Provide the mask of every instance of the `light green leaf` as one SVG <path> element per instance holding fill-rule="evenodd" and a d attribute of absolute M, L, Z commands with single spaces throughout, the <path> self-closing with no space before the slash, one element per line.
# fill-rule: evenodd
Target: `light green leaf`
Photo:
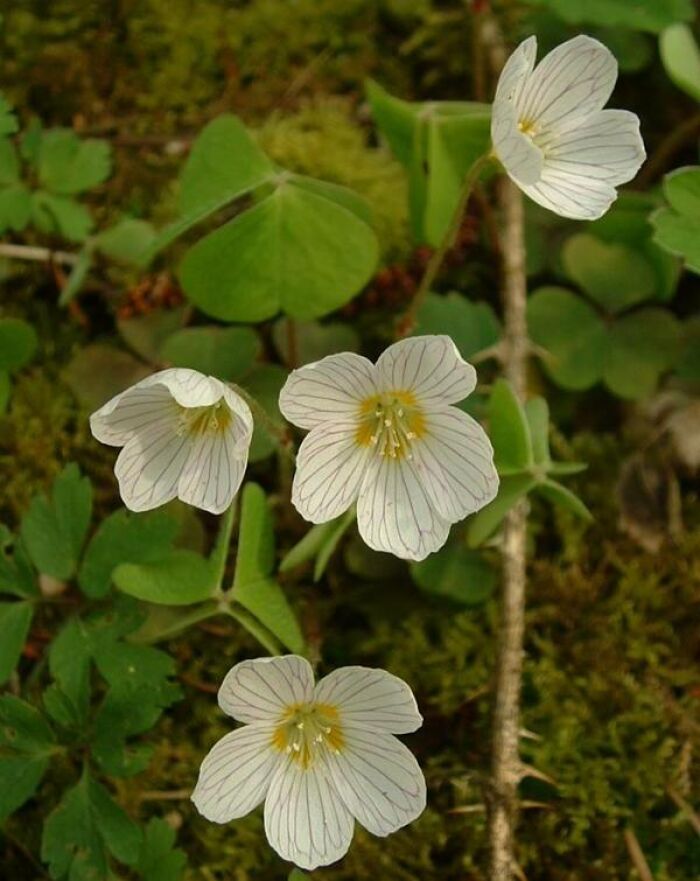
<path fill-rule="evenodd" d="M 683 23 L 678 22 L 666 28 L 660 35 L 659 46 L 662 62 L 670 79 L 681 89 L 700 103 L 700 50 L 690 27 Z"/>
<path fill-rule="evenodd" d="M 256 617 L 284 645 L 293 652 L 302 653 L 304 649 L 304 640 L 296 618 L 280 586 L 270 577 L 275 565 L 274 530 L 272 518 L 264 491 L 256 484 L 248 482 L 245 486 L 242 494 L 238 549 L 232 597 L 242 606 Z"/>
<path fill-rule="evenodd" d="M 158 511 L 141 514 L 121 510 L 112 514 L 102 522 L 87 547 L 79 573 L 80 588 L 87 597 L 96 598 L 104 597 L 109 591 L 113 571 L 118 565 L 126 563 L 148 563 L 163 557 L 171 549 L 179 528 L 176 520 L 163 511 Z"/>
<path fill-rule="evenodd" d="M 160 352 L 162 359 L 176 367 L 186 367 L 225 381 L 239 380 L 249 371 L 260 354 L 261 346 L 258 335 L 252 329 L 245 327 L 233 327 L 225 328 L 212 325 L 182 329 L 174 333 L 165 340 Z"/>
<path fill-rule="evenodd" d="M 448 334 L 453 340 L 463 358 L 468 359 L 475 354 L 495 345 L 501 337 L 500 324 L 491 306 L 483 302 L 473 302 L 457 292 L 453 292 L 443 296 L 429 294 L 418 313 L 415 334 Z"/>
<path fill-rule="evenodd" d="M 649 396 L 656 388 L 660 374 L 671 367 L 679 353 L 681 344 L 681 328 L 676 318 L 667 310 L 650 308 L 640 310 L 615 322 L 609 329 L 609 341 L 603 371 L 604 383 L 618 396 L 631 399 L 639 399 Z"/>
<path fill-rule="evenodd" d="M 495 382 L 489 401 L 489 434 L 494 450 L 494 458 L 497 469 L 500 475 L 523 472 L 533 465 L 533 453 L 529 427 L 524 410 L 509 384 L 502 378 Z"/>
<path fill-rule="evenodd" d="M 142 262 L 143 255 L 152 244 L 155 238 L 155 231 L 152 225 L 146 221 L 133 218 L 126 218 L 101 232 L 94 238 L 94 246 L 104 255 L 116 261 L 130 265 L 138 266 Z"/>
<path fill-rule="evenodd" d="M 579 285 L 583 291 L 613 315 L 653 296 L 656 288 L 656 274 L 654 269 L 641 253 L 625 245 L 606 243 L 585 232 L 573 236 L 566 241 L 562 250 L 562 262 L 568 277 Z"/>
<path fill-rule="evenodd" d="M 288 376 L 288 372 L 278 365 L 270 364 L 258 364 L 244 377 L 241 384 L 265 410 L 268 416 L 281 430 L 285 430 L 286 424 L 279 410 L 278 404 L 280 391 Z M 249 461 L 253 463 L 263 460 L 272 454 L 276 448 L 275 442 L 264 425 L 256 421 L 249 454 Z"/>
<path fill-rule="evenodd" d="M 664 193 L 671 206 L 654 212 L 650 219 L 655 231 L 654 241 L 671 253 L 684 259 L 687 269 L 700 274 L 700 167 L 695 167 L 678 169 L 664 177 Z"/>
<path fill-rule="evenodd" d="M 411 162 L 413 147 L 414 130 L 418 113 L 418 106 L 392 96 L 376 82 L 369 79 L 366 83 L 366 91 L 374 119 L 397 159 L 407 168 Z"/>
<path fill-rule="evenodd" d="M 306 319 L 323 316 L 345 304 L 369 279 L 376 266 L 378 251 L 377 239 L 370 227 L 345 208 L 287 181 L 251 208 L 199 241 L 185 256 L 178 275 L 189 299 L 205 313 L 225 321 L 257 322 L 271 317 L 281 310 L 295 318 Z"/>
<path fill-rule="evenodd" d="M 286 363 L 290 364 L 289 339 L 289 323 L 292 322 L 292 330 L 296 346 L 296 357 L 295 366 L 299 366 L 317 361 L 326 356 L 337 352 L 358 351 L 360 344 L 358 333 L 351 325 L 337 322 L 322 324 L 315 322 L 296 322 L 291 319 L 279 318 L 273 326 L 273 339 L 276 349 Z"/>
<path fill-rule="evenodd" d="M 75 572 L 90 521 L 92 506 L 92 489 L 89 479 L 81 475 L 77 465 L 71 464 L 66 466 L 54 481 L 50 497 L 42 495 L 35 496 L 21 523 L 21 537 L 33 562 L 40 572 L 61 580 L 69 579 Z"/>
<path fill-rule="evenodd" d="M 0 318 L 0 370 L 12 372 L 21 369 L 34 357 L 38 344 L 37 334 L 32 326 L 27 322 L 18 318 Z"/>
<path fill-rule="evenodd" d="M 480 605 L 490 597 L 496 581 L 496 575 L 493 568 L 478 552 L 471 550 L 456 542 L 452 542 L 422 562 L 411 564 L 411 575 L 418 586 L 427 594 L 442 597 L 467 606 Z"/>
<path fill-rule="evenodd" d="M 341 518 L 339 517 L 325 523 L 313 525 L 305 534 L 285 555 L 279 564 L 279 572 L 284 573 L 290 571 L 307 562 L 314 559 L 335 532 Z"/>
<path fill-rule="evenodd" d="M 475 548 L 482 544 L 497 528 L 507 514 L 519 500 L 525 497 L 537 484 L 536 479 L 529 475 L 505 475 L 500 481 L 498 493 L 494 500 L 471 517 L 467 523 L 467 535 L 469 547 Z"/>
<path fill-rule="evenodd" d="M 318 582 L 322 577 L 331 558 L 335 552 L 342 538 L 350 527 L 356 520 L 356 510 L 352 508 L 337 521 L 331 521 L 334 526 L 333 530 L 327 536 L 326 540 L 322 545 L 317 555 L 313 574 L 314 582 Z"/>
<path fill-rule="evenodd" d="M 174 549 L 158 560 L 140 563 L 122 563 L 113 570 L 112 577 L 117 588 L 124 593 L 152 603 L 171 605 L 189 605 L 200 602 L 213 596 L 218 587 L 209 560 L 192 551 L 183 549 Z"/>
<path fill-rule="evenodd" d="M 71 241 L 80 242 L 86 239 L 93 226 L 93 220 L 86 207 L 67 196 L 54 195 L 42 190 L 32 192 L 32 221 L 41 232 L 52 235 L 58 234 Z"/>
<path fill-rule="evenodd" d="M 186 864 L 186 857 L 183 851 L 174 847 L 175 841 L 175 830 L 164 820 L 153 816 L 146 827 L 143 841 L 137 864 L 136 869 L 143 881 L 180 881 Z"/>
<path fill-rule="evenodd" d="M 181 215 L 198 214 L 207 206 L 216 203 L 223 204 L 262 184 L 274 174 L 274 166 L 254 141 L 241 121 L 233 115 L 224 114 L 210 122 L 201 132 L 193 146 L 182 173 L 179 205 Z"/>
<path fill-rule="evenodd" d="M 532 0 L 536 4 L 547 6 L 566 22 L 572 24 L 590 23 L 605 26 L 618 26 L 657 33 L 676 21 L 691 21 L 694 16 L 693 0 L 635 0 L 633 9 L 631 9 L 629 0 Z"/>
<path fill-rule="evenodd" d="M 53 733 L 47 722 L 37 709 L 13 695 L 0 696 L 0 824 L 35 793 L 48 766 L 49 760 L 56 746 Z"/>
<path fill-rule="evenodd" d="M 302 175 L 284 172 L 288 179 L 297 187 L 307 190 L 311 193 L 331 201 L 348 210 L 365 223 L 372 226 L 372 212 L 369 205 L 362 196 L 347 187 L 337 184 Z"/>
<path fill-rule="evenodd" d="M 66 129 L 55 129 L 42 133 L 38 155 L 38 173 L 41 184 L 50 191 L 58 195 L 73 195 L 91 188 L 103 182 L 111 173 L 111 151 L 109 143 L 105 141 L 92 139 L 82 140 L 71 131 Z"/>
<path fill-rule="evenodd" d="M 532 341 L 549 352 L 542 362 L 547 373 L 562 387 L 572 390 L 588 389 L 601 379 L 608 342 L 606 329 L 601 319 L 585 301 L 570 291 L 556 287 L 543 287 L 534 292 L 528 300 L 527 315 L 528 325 Z"/>
<path fill-rule="evenodd" d="M 590 522 L 593 518 L 590 512 L 581 499 L 567 488 L 558 482 L 553 480 L 547 480 L 538 484 L 535 491 L 549 499 L 554 504 L 565 508 L 580 518 Z"/>
<path fill-rule="evenodd" d="M 27 637 L 33 616 L 33 607 L 29 602 L 25 601 L 6 603 L 0 603 L 0 686 L 6 682 L 16 667 Z"/>
<path fill-rule="evenodd" d="M 93 248 L 88 244 L 82 248 L 78 255 L 77 261 L 73 266 L 67 281 L 61 292 L 59 299 L 59 305 L 64 306 L 73 300 L 80 292 L 93 265 Z"/>
<path fill-rule="evenodd" d="M 536 466 L 543 467 L 548 469 L 551 464 L 549 444 L 549 410 L 547 402 L 544 398 L 539 396 L 527 400 L 524 406 L 525 415 L 527 420 L 532 447 L 533 461 Z"/>
<path fill-rule="evenodd" d="M 90 698 L 90 687 L 89 676 L 92 647 L 90 634 L 85 622 L 78 618 L 71 618 L 51 644 L 49 651 L 49 669 L 61 692 L 67 700 L 70 707 L 70 715 L 75 719 L 76 723 L 83 722 L 87 716 Z"/>

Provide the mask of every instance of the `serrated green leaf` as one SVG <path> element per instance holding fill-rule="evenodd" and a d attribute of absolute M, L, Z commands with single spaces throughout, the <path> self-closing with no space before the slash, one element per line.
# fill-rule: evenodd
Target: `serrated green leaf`
<path fill-rule="evenodd" d="M 478 552 L 471 550 L 456 542 L 452 542 L 423 561 L 411 564 L 410 568 L 412 577 L 422 591 L 430 595 L 442 597 L 467 606 L 480 605 L 491 596 L 496 580 L 496 574 L 493 568 Z"/>
<path fill-rule="evenodd" d="M 428 296 L 418 312 L 415 334 L 448 334 L 454 342 L 463 358 L 468 359 L 475 354 L 496 345 L 501 335 L 500 324 L 491 306 L 482 302 L 472 302 L 459 293 L 453 292 L 443 296 L 432 294 Z"/>
<path fill-rule="evenodd" d="M 183 851 L 174 847 L 175 841 L 175 831 L 165 820 L 153 817 L 149 821 L 144 833 L 144 837 L 136 868 L 143 881 L 179 881 L 186 865 L 186 857 Z"/>
<path fill-rule="evenodd" d="M 124 593 L 142 600 L 158 604 L 173 605 L 189 605 L 203 601 L 213 596 L 218 587 L 209 561 L 194 551 L 176 548 L 159 559 L 141 563 L 122 563 L 113 570 L 112 577 L 117 588 Z"/>
<path fill-rule="evenodd" d="M 565 508 L 577 516 L 587 521 L 592 521 L 593 518 L 590 512 L 581 499 L 566 487 L 554 480 L 548 479 L 538 484 L 535 491 L 549 499 L 554 504 Z"/>
<path fill-rule="evenodd" d="M 49 497 L 43 495 L 35 496 L 21 523 L 21 537 L 33 562 L 40 572 L 61 580 L 69 579 L 75 572 L 90 521 L 92 506 L 92 489 L 89 479 L 81 475 L 77 465 L 71 464 L 65 467 L 55 480 Z"/>
<path fill-rule="evenodd" d="M 523 472 L 533 465 L 533 451 L 529 428 L 524 409 L 518 400 L 509 384 L 504 379 L 498 379 L 494 385 L 490 396 L 488 409 L 489 421 L 489 434 L 494 450 L 494 460 L 499 474 L 509 474 Z"/>
<path fill-rule="evenodd" d="M 114 801 L 105 788 L 91 777 L 86 769 L 79 783 L 64 794 L 61 801 L 45 821 L 42 838 L 41 859 L 48 864 L 51 877 L 57 879 L 67 878 L 71 881 L 100 881 L 109 877 L 109 852 L 129 866 L 137 862 L 141 844 L 141 834 L 139 828 Z"/>
<path fill-rule="evenodd" d="M 528 300 L 527 317 L 530 336 L 535 343 L 547 351 L 548 355 L 541 360 L 545 370 L 561 387 L 573 390 L 588 389 L 601 379 L 608 342 L 606 329 L 601 319 L 583 299 L 566 289 L 554 287 L 543 287 L 534 292 Z"/>
<path fill-rule="evenodd" d="M 10 229 L 16 232 L 22 232 L 29 223 L 32 212 L 32 202 L 31 193 L 23 183 L 16 183 L 0 189 L 0 233 Z"/>
<path fill-rule="evenodd" d="M 23 601 L 8 603 L 0 603 L 0 686 L 6 682 L 16 667 L 27 637 L 33 616 L 33 607 L 29 602 Z"/>
<path fill-rule="evenodd" d="M 180 267 L 179 277 L 188 298 L 206 314 L 225 321 L 259 322 L 281 311 L 300 319 L 321 317 L 345 304 L 369 279 L 376 266 L 378 251 L 377 239 L 371 228 L 354 214 L 338 204 L 295 185 L 290 179 L 255 205 L 204 238 L 188 251 Z"/>
<path fill-rule="evenodd" d="M 562 250 L 562 262 L 568 277 L 579 285 L 584 292 L 609 312 L 615 314 L 649 298 L 656 292 L 656 274 L 654 269 L 641 253 L 623 244 L 604 242 L 585 232 L 573 236 L 566 241 Z"/>
<path fill-rule="evenodd" d="M 32 192 L 32 222 L 41 232 L 51 235 L 58 234 L 71 241 L 80 242 L 85 240 L 92 229 L 93 223 L 92 217 L 86 207 L 68 196 L 55 195 L 42 190 Z"/>
<path fill-rule="evenodd" d="M 77 194 L 102 183 L 111 173 L 111 149 L 108 142 L 94 139 L 81 140 L 74 132 L 66 129 L 54 129 L 42 133 L 37 159 L 39 179 L 42 185 L 53 193 L 64 196 Z"/>
<path fill-rule="evenodd" d="M 126 563 L 147 563 L 161 558 L 171 550 L 179 528 L 176 520 L 163 511 L 136 514 L 122 510 L 112 514 L 103 521 L 88 545 L 79 573 L 80 588 L 87 597 L 96 598 L 104 597 L 109 591 L 113 571 L 118 565 Z"/>
<path fill-rule="evenodd" d="M 71 715 L 79 722 L 83 722 L 87 716 L 90 699 L 90 661 L 92 652 L 91 637 L 85 622 L 77 618 L 71 618 L 54 639 L 49 648 L 49 670 L 71 707 Z"/>
<path fill-rule="evenodd" d="M 0 594 L 9 594 L 23 598 L 36 598 L 40 596 L 40 592 L 36 582 L 36 578 L 26 551 L 21 540 L 15 539 L 7 528 L 0 524 Z"/>
<path fill-rule="evenodd" d="M 0 370 L 12 372 L 21 369 L 32 359 L 36 352 L 38 345 L 37 335 L 33 327 L 27 322 L 18 318 L 0 318 Z"/>
<path fill-rule="evenodd" d="M 34 795 L 47 768 L 51 756 L 55 749 L 55 739 L 51 728 L 38 710 L 16 697 L 9 695 L 0 696 L 0 823 Z"/>
<path fill-rule="evenodd" d="M 261 350 L 259 336 L 249 327 L 236 327 L 200 326 L 177 331 L 167 338 L 161 348 L 161 356 L 164 361 L 176 367 L 186 367 L 225 381 L 238 381 L 250 371 Z"/>
<path fill-rule="evenodd" d="M 669 26 L 660 34 L 659 47 L 662 62 L 670 79 L 681 89 L 700 103 L 700 50 L 690 27 L 683 23 L 678 22 Z"/>
<path fill-rule="evenodd" d="M 537 482 L 531 475 L 508 475 L 501 478 L 498 493 L 494 500 L 471 517 L 467 524 L 467 534 L 469 547 L 475 548 L 482 544 L 498 527 L 509 511 L 536 486 Z"/>

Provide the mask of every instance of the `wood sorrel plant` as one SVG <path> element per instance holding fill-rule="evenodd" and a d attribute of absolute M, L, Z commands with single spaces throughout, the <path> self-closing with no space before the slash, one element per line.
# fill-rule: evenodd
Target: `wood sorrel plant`
<path fill-rule="evenodd" d="M 33 796 L 52 761 L 68 763 L 75 777 L 44 826 L 42 857 L 53 878 L 107 877 L 113 860 L 149 881 L 149 867 L 160 857 L 177 873 L 183 861 L 169 830 L 158 821 L 140 831 L 100 782 L 100 777 L 134 775 L 149 759 L 139 739 L 178 696 L 169 656 L 147 644 L 219 615 L 238 620 L 272 657 L 234 665 L 218 693 L 221 709 L 246 725 L 223 737 L 204 760 L 192 800 L 204 816 L 219 823 L 237 819 L 265 801 L 265 833 L 279 855 L 306 869 L 329 864 L 347 853 L 356 820 L 372 833 L 384 836 L 417 818 L 425 805 L 424 777 L 411 753 L 393 736 L 412 732 L 422 724 L 410 686 L 385 671 L 347 666 L 314 683 L 309 661 L 321 660 L 279 576 L 314 558 L 316 581 L 353 522 L 369 547 L 412 561 L 416 581 L 430 585 L 444 560 L 468 585 L 493 576 L 483 547 L 488 540 L 502 551 L 503 623 L 494 701 L 492 778 L 487 792 L 493 881 L 516 877 L 517 784 L 526 772 L 518 753 L 528 496 L 534 492 L 586 519 L 589 511 L 557 478 L 584 466 L 551 460 L 546 400 L 528 395 L 525 255 L 522 193 L 562 217 L 594 221 L 606 212 L 645 156 L 635 115 L 604 108 L 618 72 L 613 55 L 597 41 L 581 35 L 558 47 L 535 66 L 536 44 L 532 37 L 518 47 L 500 72 L 493 105 L 465 102 L 408 104 L 370 83 L 367 91 L 377 125 L 409 175 L 411 227 L 416 241 L 434 248 L 412 302 L 396 323 L 397 338 L 374 362 L 335 343 L 331 325 L 315 326 L 311 358 L 301 349 L 299 323 L 326 317 L 352 300 L 377 268 L 378 248 L 366 203 L 349 189 L 277 167 L 238 118 L 226 113 L 210 123 L 196 139 L 180 177 L 178 217 L 159 234 L 126 221 L 129 259 L 143 267 L 172 249 L 187 302 L 212 320 L 256 324 L 276 317 L 292 370 L 261 371 L 259 338 L 250 328 L 173 325 L 152 351 L 140 341 L 144 361 L 173 364 L 133 383 L 94 411 L 90 425 L 97 440 L 122 448 L 114 470 L 127 511 L 114 511 L 91 530 L 91 487 L 74 467 L 58 477 L 49 496 L 35 498 L 16 535 L 0 533 L 1 676 L 11 678 L 33 619 L 73 587 L 81 605 L 69 608 L 49 655 L 50 684 L 43 690 L 41 710 L 16 696 L 1 698 L 3 774 L 15 783 L 0 796 L 0 814 L 7 817 Z M 506 378 L 493 381 L 485 408 L 489 430 L 459 407 L 476 388 L 476 373 L 449 327 L 427 329 L 434 286 L 480 179 L 493 189 L 501 232 L 503 335 L 492 315 L 485 354 L 500 358 Z M 103 149 L 64 134 L 43 137 L 45 180 L 67 176 L 66 168 L 49 173 L 63 153 L 84 170 L 65 193 L 78 193 L 109 173 Z M 654 217 L 661 241 L 696 266 L 694 246 L 678 228 L 693 204 L 696 169 L 667 181 L 668 206 Z M 219 516 L 217 539 L 207 556 L 182 540 L 172 511 L 150 511 L 175 499 Z M 273 508 L 283 493 L 312 527 L 277 565 Z M 277 452 L 281 491 L 270 493 L 245 477 L 248 461 L 268 460 Z M 10 372 L 30 356 L 34 341 L 1 323 L 13 343 L 0 353 L 0 369 Z M 94 257 L 111 240 L 100 233 L 86 244 L 63 301 L 77 294 Z M 555 376 L 568 352 L 540 312 L 541 345 L 564 352 L 550 368 Z M 47 197 L 26 194 L 18 173 L 8 183 L 21 203 L 46 204 Z M 639 292 L 610 308 L 616 313 L 651 296 L 642 276 Z M 449 305 L 471 322 L 488 321 L 459 298 Z M 294 458 L 291 427 L 309 430 Z M 611 369 L 599 373 L 615 392 L 630 386 L 609 381 Z M 227 571 L 235 538 L 233 577 Z"/>

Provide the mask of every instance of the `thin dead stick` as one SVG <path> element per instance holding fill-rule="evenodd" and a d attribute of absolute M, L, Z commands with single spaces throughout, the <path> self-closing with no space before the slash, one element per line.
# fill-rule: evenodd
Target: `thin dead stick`
<path fill-rule="evenodd" d="M 0 257 L 4 257 L 34 262 L 55 263 L 71 266 L 75 264 L 78 259 L 78 255 L 73 253 L 62 251 L 53 251 L 47 248 L 35 246 L 28 246 L 10 243 L 0 243 Z"/>
<path fill-rule="evenodd" d="M 514 833 L 518 812 L 517 787 L 522 775 L 522 766 L 519 758 L 520 708 L 525 609 L 527 502 L 521 501 L 505 518 L 502 548 L 502 604 L 493 718 L 492 771 L 492 786 L 488 824 L 490 858 L 489 881 L 508 881 L 517 876 L 517 863 L 514 857 Z M 526 385 L 527 331 L 525 315 L 526 303 L 526 283 L 523 206 L 521 193 L 511 181 L 505 178 L 500 181 L 498 198 L 503 220 L 502 251 L 502 286 L 504 306 L 504 334 L 503 347 L 505 374 L 519 398 L 524 399 Z"/>
<path fill-rule="evenodd" d="M 669 796 L 686 818 L 697 834 L 700 835 L 700 817 L 689 803 L 669 784 L 666 789 Z"/>
<path fill-rule="evenodd" d="M 653 876 L 637 837 L 632 827 L 627 827 L 623 833 L 626 846 L 631 860 L 641 880 L 642 881 L 654 881 Z"/>

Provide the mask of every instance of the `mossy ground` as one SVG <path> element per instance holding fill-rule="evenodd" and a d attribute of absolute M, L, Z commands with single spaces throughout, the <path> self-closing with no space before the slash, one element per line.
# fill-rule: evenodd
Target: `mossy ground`
<path fill-rule="evenodd" d="M 214 0 L 87 3 L 65 0 L 47 6 L 37 0 L 9 10 L 2 25 L 2 70 L 20 114 L 115 137 L 116 175 L 94 199 L 99 219 L 124 211 L 165 219 L 173 199 L 171 181 L 181 160 L 163 150 L 164 143 L 188 138 L 216 113 L 232 109 L 252 124 L 269 155 L 292 169 L 353 186 L 374 206 L 385 261 L 408 258 L 405 179 L 387 152 L 374 143 L 363 105 L 361 79 L 370 74 L 408 97 L 440 82 L 451 98 L 467 69 L 451 48 L 460 4 L 316 0 L 265 0 L 232 4 Z M 523 716 L 523 758 L 538 774 L 523 781 L 518 857 L 529 881 L 620 881 L 634 877 L 624 841 L 625 828 L 634 828 L 657 881 L 685 881 L 700 874 L 699 839 L 669 793 L 688 799 L 697 791 L 700 741 L 700 628 L 700 503 L 689 482 L 683 484 L 685 533 L 655 554 L 645 553 L 619 530 L 615 486 L 622 463 L 636 444 L 623 435 L 624 412 L 608 433 L 591 433 L 581 405 L 549 389 L 565 418 L 574 457 L 589 462 L 589 469 L 571 482 L 596 516 L 589 528 L 536 502 L 533 509 Z M 354 663 L 383 666 L 412 683 L 427 722 L 410 740 L 429 779 L 429 808 L 416 824 L 384 841 L 359 831 L 347 859 L 318 875 L 339 881 L 470 881 L 483 878 L 491 691 L 496 641 L 497 601 L 467 610 L 424 597 L 401 564 L 384 580 L 366 581 L 350 574 L 340 552 L 319 586 L 302 575 L 285 585 L 318 643 L 325 667 Z M 179 841 L 190 857 L 189 881 L 272 881 L 286 877 L 286 869 L 266 845 L 260 813 L 222 828 L 198 817 L 187 798 L 201 757 L 230 726 L 217 707 L 213 690 L 232 663 L 259 650 L 233 623 L 213 621 L 194 628 L 167 645 L 177 662 L 185 696 L 147 737 L 156 749 L 148 772 L 116 785 L 121 802 L 137 816 L 166 815 L 180 828 Z M 110 455 L 90 439 L 85 415 L 60 377 L 71 353 L 91 339 L 113 333 L 108 309 L 87 310 L 87 326 L 55 305 L 55 293 L 41 268 L 14 273 L 0 299 L 0 309 L 29 317 L 39 327 L 43 348 L 36 363 L 18 379 L 9 411 L 0 421 L 0 518 L 15 526 L 33 493 L 46 487 L 66 461 L 78 461 L 94 482 L 101 511 L 116 503 Z M 34 851 L 41 831 L 37 808 L 9 828 Z M 301 529 L 293 514 L 280 510 L 280 547 L 291 546 Z M 12 848 L 7 868 L 13 881 L 39 877 Z M 270 464 L 256 466 L 256 474 L 273 473 Z"/>

